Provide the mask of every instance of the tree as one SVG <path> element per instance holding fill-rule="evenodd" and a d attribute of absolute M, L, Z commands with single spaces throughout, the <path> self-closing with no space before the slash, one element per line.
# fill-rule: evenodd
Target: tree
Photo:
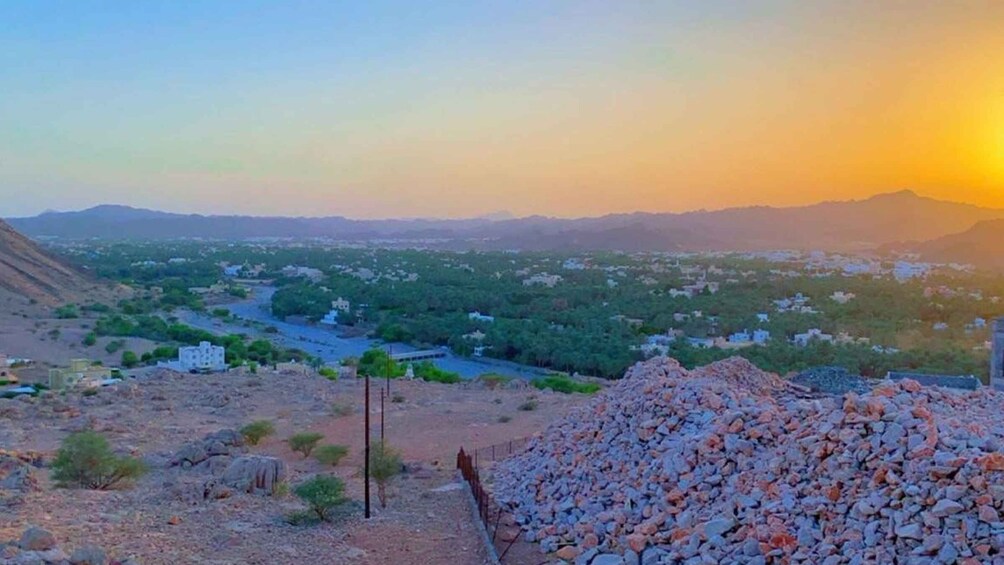
<path fill-rule="evenodd" d="M 327 521 L 333 508 L 345 503 L 347 499 L 344 495 L 344 483 L 336 477 L 325 475 L 319 475 L 295 487 L 294 492 L 300 498 L 309 506 L 311 511 L 322 521 Z"/>
<path fill-rule="evenodd" d="M 132 368 L 138 365 L 140 361 L 138 357 L 132 350 L 127 350 L 122 353 L 121 362 L 122 366 L 126 368 Z"/>
<path fill-rule="evenodd" d="M 140 477 L 147 472 L 146 465 L 137 458 L 116 456 L 111 450 L 106 439 L 98 433 L 91 431 L 72 433 L 64 439 L 55 459 L 52 464 L 54 481 L 61 487 L 79 487 L 100 490 L 105 490 L 116 486 L 126 481 Z"/>
<path fill-rule="evenodd" d="M 323 438 L 323 434 L 312 432 L 303 432 L 293 435 L 288 439 L 288 443 L 293 451 L 300 452 L 305 458 L 309 456 L 318 443 Z"/>
<path fill-rule="evenodd" d="M 343 445 L 325 445 L 318 447 L 315 451 L 315 458 L 320 462 L 327 465 L 336 466 L 341 459 L 347 455 L 348 451 L 348 447 Z"/>
<path fill-rule="evenodd" d="M 268 420 L 258 420 L 242 427 L 240 432 L 247 442 L 251 445 L 256 445 L 264 438 L 274 433 L 274 424 Z"/>
<path fill-rule="evenodd" d="M 377 484 L 378 496 L 382 508 L 386 508 L 387 498 L 387 488 L 391 479 L 400 473 L 403 465 L 400 453 L 386 444 L 382 442 L 371 448 L 370 459 L 370 475 Z"/>

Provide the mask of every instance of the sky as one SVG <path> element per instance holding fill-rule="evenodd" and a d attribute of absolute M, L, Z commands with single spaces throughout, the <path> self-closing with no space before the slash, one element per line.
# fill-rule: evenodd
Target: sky
<path fill-rule="evenodd" d="M 789 206 L 908 189 L 937 198 L 1004 208 L 1004 1 L 681 2 L 666 1 L 256 2 L 34 0 L 0 2 L 0 216 L 18 216 L 111 203 L 182 212 L 356 217 L 466 217 L 501 211 L 569 217 L 636 211 L 678 211 L 754 205 Z"/>

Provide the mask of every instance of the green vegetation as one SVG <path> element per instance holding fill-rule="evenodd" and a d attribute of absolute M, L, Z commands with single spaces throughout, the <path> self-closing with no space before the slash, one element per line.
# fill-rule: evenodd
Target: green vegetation
<path fill-rule="evenodd" d="M 539 404 L 535 398 L 529 398 L 519 405 L 518 409 L 522 411 L 533 411 L 537 409 Z"/>
<path fill-rule="evenodd" d="M 273 434 L 275 430 L 274 424 L 268 420 L 257 420 L 241 428 L 240 432 L 245 439 L 247 443 L 253 446 L 259 444 L 261 440 Z"/>
<path fill-rule="evenodd" d="M 96 344 L 97 338 L 95 332 L 88 332 L 82 340 L 82 344 L 87 347 L 90 347 Z"/>
<path fill-rule="evenodd" d="M 303 432 L 291 436 L 287 441 L 291 449 L 302 454 L 304 458 L 309 457 L 311 453 L 323 437 L 323 434 L 312 432 Z"/>
<path fill-rule="evenodd" d="M 493 373 L 486 373 L 478 377 L 477 380 L 484 384 L 489 390 L 496 390 L 504 386 L 513 380 L 514 378 Z"/>
<path fill-rule="evenodd" d="M 113 354 L 119 351 L 123 347 L 125 346 L 125 340 L 112 340 L 107 343 L 105 347 L 105 351 L 109 354 Z"/>
<path fill-rule="evenodd" d="M 330 367 L 324 366 L 317 370 L 319 375 L 328 379 L 334 381 L 338 379 L 338 372 L 334 369 Z"/>
<path fill-rule="evenodd" d="M 326 465 L 336 466 L 342 458 L 344 458 L 348 453 L 348 447 L 343 445 L 324 445 L 317 447 L 314 451 L 314 457 L 320 462 Z"/>
<path fill-rule="evenodd" d="M 74 319 L 79 317 L 79 311 L 76 305 L 72 304 L 68 304 L 56 308 L 53 315 L 58 319 Z"/>
<path fill-rule="evenodd" d="M 354 413 L 355 409 L 351 402 L 345 401 L 337 401 L 332 404 L 332 414 L 337 417 L 342 417 L 350 415 Z"/>
<path fill-rule="evenodd" d="M 328 521 L 333 510 L 348 501 L 344 494 L 344 483 L 336 477 L 325 475 L 318 475 L 313 478 L 296 486 L 293 491 L 298 497 L 306 503 L 316 519 L 320 521 Z M 290 521 L 296 523 L 301 523 L 305 520 L 300 516 L 294 516 Z"/>
<path fill-rule="evenodd" d="M 403 377 L 407 371 L 407 366 L 391 359 L 387 352 L 381 349 L 370 349 L 364 353 L 358 361 L 358 375 L 385 378 L 388 374 L 393 378 Z M 462 379 L 459 374 L 441 369 L 430 361 L 424 361 L 412 364 L 414 377 L 428 381 L 449 384 L 459 383 Z"/>
<path fill-rule="evenodd" d="M 127 350 L 122 353 L 121 360 L 121 365 L 125 368 L 132 368 L 136 367 L 140 363 L 140 359 L 137 354 L 132 351 Z"/>
<path fill-rule="evenodd" d="M 391 480 L 402 471 L 403 465 L 400 453 L 388 445 L 381 442 L 370 448 L 370 475 L 377 485 L 378 496 L 382 508 L 386 508 L 388 496 L 387 489 Z"/>
<path fill-rule="evenodd" d="M 599 391 L 602 387 L 598 384 L 594 383 L 586 383 L 576 381 L 565 375 L 552 375 L 536 379 L 531 382 L 535 387 L 542 390 L 546 389 L 550 389 L 554 391 L 568 394 L 573 393 L 592 394 Z"/>
<path fill-rule="evenodd" d="M 72 433 L 64 439 L 55 459 L 52 464 L 52 478 L 60 487 L 76 487 L 100 490 L 104 490 L 116 487 L 142 476 L 147 470 L 145 464 L 138 459 L 129 457 L 119 457 L 112 452 L 106 439 L 98 433 L 91 431 Z"/>

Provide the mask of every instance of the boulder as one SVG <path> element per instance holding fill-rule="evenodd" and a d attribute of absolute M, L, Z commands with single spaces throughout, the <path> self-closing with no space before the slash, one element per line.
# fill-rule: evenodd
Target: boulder
<path fill-rule="evenodd" d="M 233 460 L 223 473 L 221 480 L 223 484 L 241 492 L 270 495 L 274 493 L 275 487 L 284 481 L 286 474 L 285 464 L 279 458 L 256 455 L 246 455 Z"/>

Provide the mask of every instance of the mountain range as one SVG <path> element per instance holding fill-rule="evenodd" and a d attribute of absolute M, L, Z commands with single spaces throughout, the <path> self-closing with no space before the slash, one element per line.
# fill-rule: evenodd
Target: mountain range
<path fill-rule="evenodd" d="M 986 220 L 1004 219 L 1004 210 L 925 198 L 911 191 L 899 191 L 860 200 L 828 202 L 804 206 L 779 208 L 763 206 L 680 213 L 632 213 L 573 219 L 538 216 L 511 219 L 507 215 L 455 220 L 417 219 L 360 220 L 339 217 L 277 217 L 186 215 L 111 205 L 105 205 L 74 212 L 47 212 L 34 217 L 9 219 L 10 225 L 32 237 L 141 239 L 202 238 L 213 239 L 282 238 L 328 238 L 353 241 L 378 239 L 437 240 L 442 247 L 465 248 L 543 250 L 705 251 L 720 250 L 815 249 L 838 251 L 865 250 L 896 243 L 928 241 L 963 232 Z"/>

